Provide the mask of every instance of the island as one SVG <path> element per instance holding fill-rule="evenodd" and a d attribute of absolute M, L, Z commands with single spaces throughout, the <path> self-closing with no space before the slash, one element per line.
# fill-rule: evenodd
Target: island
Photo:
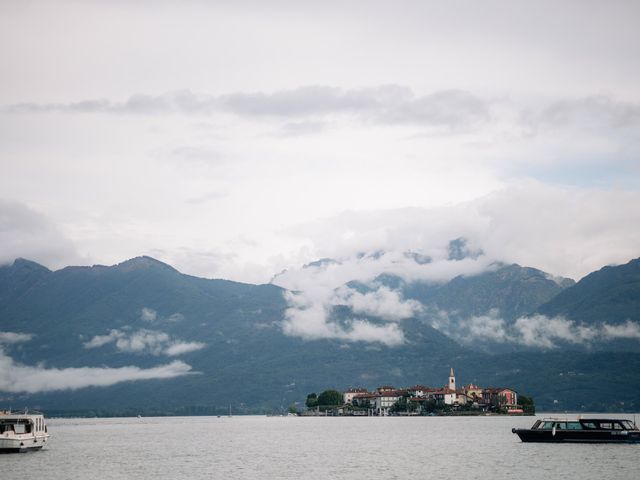
<path fill-rule="evenodd" d="M 305 416 L 386 416 L 483 415 L 535 415 L 535 406 L 532 398 L 518 393 L 510 387 L 481 387 L 472 383 L 456 389 L 456 382 L 453 368 L 451 368 L 447 384 L 442 387 L 432 387 L 421 385 L 399 388 L 387 384 L 369 392 L 366 388 L 350 388 L 342 392 L 334 389 L 325 390 L 321 394 L 311 393 L 307 396 L 306 403 L 307 410 L 298 414 Z"/>

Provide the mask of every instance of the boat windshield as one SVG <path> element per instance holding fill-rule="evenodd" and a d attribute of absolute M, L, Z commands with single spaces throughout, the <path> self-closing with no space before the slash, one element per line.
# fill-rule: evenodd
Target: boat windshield
<path fill-rule="evenodd" d="M 636 428 L 632 421 L 627 420 L 623 420 L 622 423 L 626 430 L 633 430 Z"/>

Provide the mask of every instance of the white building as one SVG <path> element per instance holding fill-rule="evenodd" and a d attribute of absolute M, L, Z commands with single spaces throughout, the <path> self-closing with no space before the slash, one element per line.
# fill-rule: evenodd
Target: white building
<path fill-rule="evenodd" d="M 400 395 L 392 391 L 386 391 L 381 393 L 376 394 L 374 398 L 371 401 L 371 405 L 377 415 L 383 416 L 387 416 L 389 413 L 389 409 L 400 399 Z"/>
<path fill-rule="evenodd" d="M 445 404 L 452 405 L 456 403 L 456 384 L 454 371 L 451 366 L 448 382 L 448 388 L 445 390 L 449 390 L 445 395 L 444 400 Z"/>
<path fill-rule="evenodd" d="M 358 395 L 360 395 L 368 393 L 367 389 L 365 388 L 351 388 L 343 392 L 343 403 L 346 404 L 352 404 L 353 402 L 353 398 Z"/>

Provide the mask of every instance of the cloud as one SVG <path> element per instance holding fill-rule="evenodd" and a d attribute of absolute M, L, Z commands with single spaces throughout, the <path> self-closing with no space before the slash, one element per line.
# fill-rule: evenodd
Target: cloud
<path fill-rule="evenodd" d="M 315 262 L 297 269 L 290 269 L 275 277 L 272 282 L 289 290 L 284 295 L 289 307 L 284 314 L 283 330 L 286 334 L 310 338 L 332 338 L 350 341 L 377 342 L 396 347 L 404 342 L 402 327 L 397 323 L 404 319 L 420 315 L 424 307 L 416 300 L 404 299 L 399 291 L 381 283 L 377 278 L 381 274 L 395 275 L 407 281 L 423 281 L 441 283 L 460 275 L 474 275 L 495 267 L 483 255 L 453 261 L 448 258 L 449 252 L 447 246 L 430 250 L 429 255 L 401 252 L 374 252 L 366 254 L 357 254 L 344 258 Z M 332 317 L 335 307 L 347 306 L 354 316 L 345 323 L 336 322 Z M 349 282 L 359 282 L 369 290 L 362 292 L 345 284 Z M 365 317 L 374 317 L 384 323 L 373 323 Z"/>
<path fill-rule="evenodd" d="M 464 328 L 460 331 L 453 334 L 462 339 L 464 343 L 472 343 L 474 340 L 481 339 L 494 341 L 500 343 L 513 341 L 512 337 L 507 333 L 506 328 L 505 321 L 498 317 L 498 311 L 494 309 L 485 315 L 471 317 L 467 321 L 465 325 L 468 331 L 464 332 Z"/>
<path fill-rule="evenodd" d="M 180 361 L 174 361 L 168 364 L 150 368 L 142 368 L 131 366 L 116 368 L 99 368 L 87 367 L 58 369 L 27 366 L 15 362 L 0 349 L 0 391 L 33 393 L 66 390 L 75 390 L 90 387 L 104 387 L 124 382 L 157 379 L 167 379 L 195 373 L 189 365 Z"/>
<path fill-rule="evenodd" d="M 34 393 L 61 390 L 72 390 L 89 387 L 108 386 L 127 381 L 173 378 L 179 376 L 196 373 L 191 371 L 191 366 L 181 361 L 176 361 L 160 366 L 145 369 L 133 366 L 129 366 L 117 368 L 98 368 L 88 367 L 60 369 L 28 366 L 17 363 L 2 350 L 2 343 L 9 344 L 29 341 L 33 338 L 32 334 L 8 332 L 0 332 L 0 391 Z M 119 338 L 118 331 L 112 330 L 109 335 L 95 337 L 84 347 L 93 348 L 106 344 Z M 170 346 L 176 349 L 167 355 L 175 355 L 194 350 L 194 344 L 189 351 L 189 344 L 177 343 Z"/>
<path fill-rule="evenodd" d="M 527 346 L 546 348 L 554 348 L 557 341 L 561 341 L 578 344 L 583 344 L 591 341 L 596 338 L 598 332 L 595 328 L 578 324 L 562 317 L 556 317 L 550 318 L 543 315 L 536 315 L 529 317 L 523 317 L 516 320 L 514 328 L 518 335 L 517 342 Z"/>
<path fill-rule="evenodd" d="M 627 320 L 625 323 L 617 325 L 612 325 L 604 324 L 604 336 L 609 339 L 640 339 L 640 324 Z"/>
<path fill-rule="evenodd" d="M 376 317 L 390 321 L 399 321 L 413 316 L 421 312 L 423 308 L 419 301 L 411 300 L 403 300 L 402 296 L 399 292 L 383 286 L 372 292 L 362 293 L 348 287 L 342 285 L 335 293 L 333 304 L 341 304 L 350 307 L 355 314 L 359 314 Z"/>
<path fill-rule="evenodd" d="M 175 356 L 199 350 L 207 346 L 205 343 L 197 342 L 184 342 L 176 340 L 172 340 L 168 334 L 158 331 L 145 329 L 141 329 L 134 332 L 129 332 L 117 329 L 113 329 L 106 335 L 101 335 L 95 336 L 88 341 L 83 343 L 84 348 L 90 349 L 94 348 L 98 348 L 111 343 L 114 343 L 117 350 L 124 353 L 129 353 L 159 355 Z"/>
<path fill-rule="evenodd" d="M 150 308 L 146 307 L 144 307 L 141 312 L 141 318 L 143 321 L 150 322 L 154 322 L 157 318 L 157 312 L 154 310 Z"/>
<path fill-rule="evenodd" d="M 525 119 L 533 125 L 545 128 L 554 128 L 566 126 L 579 126 L 591 129 L 616 129 L 636 126 L 640 125 L 640 104 L 632 102 L 623 102 L 606 95 L 597 95 L 571 99 L 563 99 L 554 102 L 534 114 L 525 115 Z"/>
<path fill-rule="evenodd" d="M 382 113 L 378 118 L 379 123 L 395 123 L 444 126 L 454 129 L 461 126 L 469 126 L 490 121 L 491 115 L 489 103 L 467 92 L 459 90 L 446 90 L 400 103 Z"/>
<path fill-rule="evenodd" d="M 165 348 L 164 353 L 169 356 L 176 356 L 200 350 L 206 347 L 206 344 L 201 342 L 174 342 Z"/>
<path fill-rule="evenodd" d="M 178 312 L 177 312 L 168 316 L 165 320 L 168 322 L 179 322 L 184 320 L 185 318 L 186 317 L 182 314 Z"/>
<path fill-rule="evenodd" d="M 537 268 L 555 275 L 577 279 L 605 265 L 624 263 L 639 256 L 640 234 L 640 192 L 546 185 L 535 181 L 523 181 L 468 202 L 433 208 L 407 208 L 372 211 L 348 211 L 339 215 L 289 228 L 286 234 L 305 241 L 306 258 L 330 258 L 337 261 L 322 268 L 289 268 L 286 273 L 275 278 L 275 283 L 293 290 L 309 289 L 319 282 L 329 281 L 336 287 L 352 280 L 368 281 L 383 273 L 398 275 L 407 281 L 445 281 L 461 274 L 469 275 L 483 271 L 495 262 L 513 263 Z M 463 237 L 467 240 L 466 249 L 475 254 L 460 261 L 448 261 L 450 240 Z M 405 256 L 408 251 L 432 258 L 431 263 L 421 264 Z M 383 256 L 359 255 L 363 252 L 383 251 Z M 483 254 L 473 258 L 481 250 Z"/>
<path fill-rule="evenodd" d="M 360 112 L 378 108 L 388 97 L 389 90 L 396 91 L 396 87 L 385 86 L 371 89 L 348 90 L 327 86 L 304 86 L 290 90 L 283 90 L 268 94 L 262 92 L 252 93 L 235 93 L 220 97 L 220 103 L 226 110 L 239 114 L 257 116 L 273 116 L 296 117 L 309 116 L 347 112 Z"/>
<path fill-rule="evenodd" d="M 155 355 L 163 353 L 165 346 L 169 341 L 169 335 L 163 332 L 142 329 L 128 334 L 119 331 L 116 340 L 115 338 L 116 347 L 120 352 L 129 353 L 149 353 Z"/>
<path fill-rule="evenodd" d="M 529 134 L 561 128 L 582 129 L 593 131 L 600 129 L 618 129 L 640 125 L 640 103 L 624 101 L 608 95 L 590 95 L 574 98 L 568 97 L 539 101 L 535 109 L 513 100 L 507 101 L 482 98 L 468 91 L 456 89 L 445 89 L 419 96 L 408 86 L 388 84 L 371 87 L 345 88 L 323 85 L 309 85 L 271 92 L 237 92 L 219 95 L 196 93 L 188 89 L 169 92 L 160 95 L 136 94 L 121 102 L 104 99 L 92 99 L 67 103 L 24 103 L 5 106 L 3 110 L 8 113 L 65 113 L 80 114 L 97 113 L 143 115 L 175 114 L 192 115 L 208 115 L 228 113 L 247 118 L 267 118 L 298 119 L 284 124 L 281 128 L 282 135 L 297 135 L 321 132 L 327 124 L 317 119 L 340 115 L 366 122 L 391 125 L 403 124 L 446 128 L 453 131 L 481 125 L 510 124 L 504 135 L 522 128 Z M 173 156 L 205 163 L 218 163 L 222 158 L 219 152 L 203 147 L 179 147 L 172 152 Z"/>
<path fill-rule="evenodd" d="M 105 345 L 112 342 L 116 341 L 122 334 L 119 330 L 111 330 L 109 334 L 105 335 L 98 335 L 93 337 L 90 341 L 83 343 L 83 346 L 88 349 L 97 348 Z"/>
<path fill-rule="evenodd" d="M 328 321 L 330 305 L 311 299 L 307 296 L 286 291 L 285 297 L 290 307 L 285 312 L 285 317 L 281 327 L 286 335 L 301 337 L 308 340 L 327 339 L 336 339 L 351 342 L 381 343 L 391 347 L 401 345 L 405 341 L 403 331 L 394 323 L 383 325 L 376 325 L 361 319 L 349 319 L 339 324 L 335 322 Z"/>
<path fill-rule="evenodd" d="M 60 266 L 65 265 L 70 261 L 81 260 L 72 242 L 44 215 L 21 203 L 15 202 L 10 202 L 0 199 L 0 244 L 2 248 L 0 252 L 0 264 L 12 262 L 15 258 L 22 257 L 47 265 Z"/>
<path fill-rule="evenodd" d="M 563 343 L 568 343 L 587 346 L 619 339 L 640 339 L 640 324 L 630 321 L 617 325 L 605 323 L 590 325 L 586 325 L 560 316 L 556 317 L 548 317 L 544 315 L 534 315 L 521 317 L 510 323 L 501 318 L 498 309 L 493 309 L 485 314 L 468 318 L 457 318 L 444 312 L 430 316 L 431 325 L 454 339 L 466 344 L 481 342 L 521 345 L 534 348 L 551 349 L 556 348 Z"/>
<path fill-rule="evenodd" d="M 230 113 L 243 117 L 316 118 L 337 115 L 345 115 L 365 121 L 386 124 L 404 124 L 423 125 L 453 129 L 489 121 L 491 116 L 489 102 L 463 90 L 444 90 L 421 96 L 417 95 L 407 86 L 383 85 L 375 87 L 347 89 L 329 86 L 311 85 L 271 93 L 259 92 L 239 92 L 221 95 L 197 94 L 189 90 L 184 90 L 158 95 L 137 94 L 120 103 L 103 99 L 59 104 L 42 104 L 26 103 L 10 105 L 5 111 L 16 113 L 44 113 L 49 112 L 82 114 L 91 113 L 134 114 L 154 115 L 172 113 L 206 115 L 217 113 Z M 317 122 L 290 122 L 284 131 L 295 134 L 315 132 L 324 125 Z M 200 161 L 202 153 L 186 151 L 179 155 L 194 156 Z M 205 152 L 206 160 L 210 160 L 210 154 Z"/>
<path fill-rule="evenodd" d="M 159 315 L 157 311 L 151 308 L 147 307 L 143 307 L 141 311 L 140 319 L 146 322 L 151 323 L 165 322 L 166 323 L 173 323 L 182 321 L 185 318 L 183 314 L 176 312 L 166 317 Z"/>
<path fill-rule="evenodd" d="M 6 332 L 0 331 L 0 345 L 4 343 L 5 344 L 10 344 L 26 342 L 32 339 L 34 335 L 24 333 Z"/>

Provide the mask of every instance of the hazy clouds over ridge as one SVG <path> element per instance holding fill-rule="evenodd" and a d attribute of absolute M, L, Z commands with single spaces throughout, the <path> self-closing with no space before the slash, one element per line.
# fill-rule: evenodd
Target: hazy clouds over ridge
<path fill-rule="evenodd" d="M 32 335 L 23 333 L 5 332 L 0 332 L 0 391 L 16 393 L 21 392 L 33 393 L 66 390 L 74 390 L 89 387 L 109 386 L 123 382 L 156 379 L 172 378 L 189 374 L 193 374 L 191 366 L 181 361 L 174 361 L 170 363 L 149 368 L 142 368 L 134 366 L 126 366 L 117 368 L 99 367 L 47 368 L 41 365 L 35 366 L 24 365 L 14 361 L 3 349 L 3 343 L 8 344 L 30 341 Z"/>

